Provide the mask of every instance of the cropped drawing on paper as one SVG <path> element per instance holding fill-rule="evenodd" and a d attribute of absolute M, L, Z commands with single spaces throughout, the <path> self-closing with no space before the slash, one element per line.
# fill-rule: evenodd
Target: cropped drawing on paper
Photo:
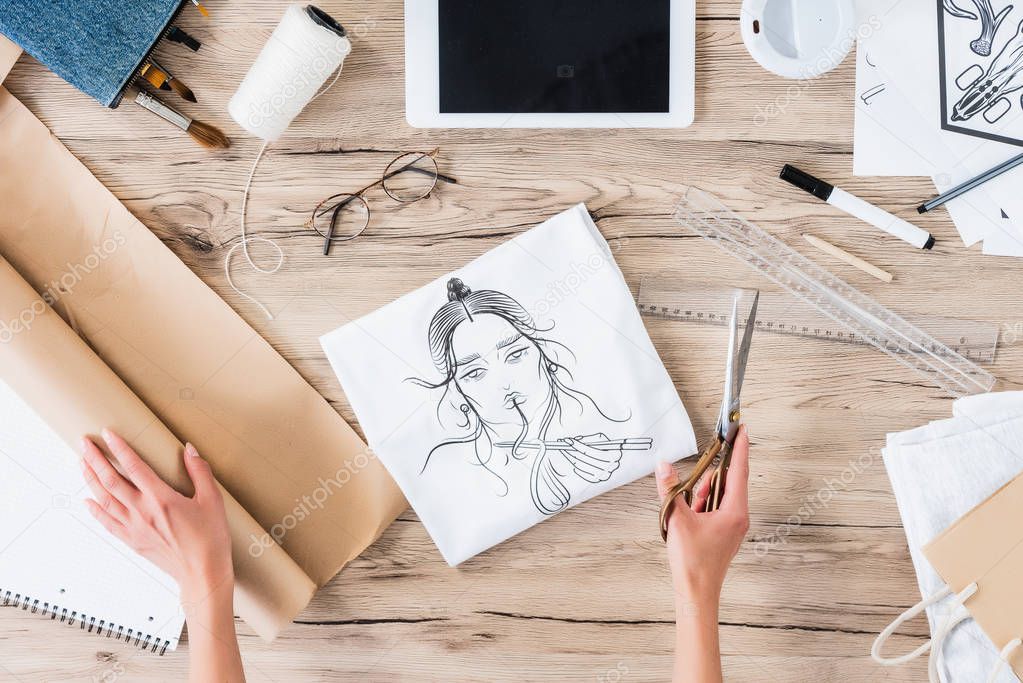
<path fill-rule="evenodd" d="M 1023 146 L 1023 29 L 1023 11 L 1013 4 L 1000 2 L 996 5 L 990 0 L 971 0 L 969 7 L 961 0 L 938 0 L 938 38 L 942 129 L 1004 143 Z"/>
<path fill-rule="evenodd" d="M 449 436 L 425 452 L 420 474 L 426 474 L 433 458 L 454 457 L 465 459 L 468 467 L 480 468 L 493 478 L 496 496 L 504 497 L 511 491 L 504 469 L 518 462 L 529 464 L 529 494 L 536 509 L 547 516 L 560 512 L 572 504 L 572 488 L 607 482 L 618 469 L 626 452 L 651 450 L 653 439 L 629 433 L 630 414 L 610 416 L 578 383 L 571 366 L 576 358 L 569 346 L 554 338 L 555 323 L 540 325 L 516 299 L 500 291 L 489 289 L 474 290 L 456 277 L 447 282 L 447 300 L 433 314 L 425 339 L 438 374 L 437 378 L 408 378 L 417 386 L 437 393 L 436 417 Z M 601 430 L 584 435 L 571 427 L 582 424 L 602 426 Z"/>

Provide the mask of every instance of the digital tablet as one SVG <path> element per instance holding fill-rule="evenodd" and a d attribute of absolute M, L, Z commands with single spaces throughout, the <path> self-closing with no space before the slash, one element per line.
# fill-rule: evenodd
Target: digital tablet
<path fill-rule="evenodd" d="M 694 119 L 695 46 L 695 0 L 431 0 L 405 0 L 406 61 L 406 114 L 411 126 L 444 128 L 687 127 Z"/>

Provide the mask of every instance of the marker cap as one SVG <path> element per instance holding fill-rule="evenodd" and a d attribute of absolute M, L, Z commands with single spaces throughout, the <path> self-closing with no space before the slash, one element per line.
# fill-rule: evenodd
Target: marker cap
<path fill-rule="evenodd" d="M 834 189 L 833 185 L 821 180 L 790 165 L 786 164 L 783 168 L 780 174 L 780 178 L 824 201 L 828 201 Z"/>

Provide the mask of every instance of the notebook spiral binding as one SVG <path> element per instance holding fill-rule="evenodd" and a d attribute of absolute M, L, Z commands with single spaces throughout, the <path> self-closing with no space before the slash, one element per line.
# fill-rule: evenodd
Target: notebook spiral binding
<path fill-rule="evenodd" d="M 50 619 L 73 626 L 77 623 L 81 629 L 100 636 L 115 637 L 141 649 L 164 655 L 170 644 L 168 640 L 155 637 L 137 630 L 126 629 L 122 626 L 109 622 L 81 613 L 62 608 L 58 605 L 40 601 L 31 597 L 0 588 L 0 592 L 3 596 L 0 606 L 10 606 L 34 613 L 42 612 L 42 616 L 49 615 Z"/>

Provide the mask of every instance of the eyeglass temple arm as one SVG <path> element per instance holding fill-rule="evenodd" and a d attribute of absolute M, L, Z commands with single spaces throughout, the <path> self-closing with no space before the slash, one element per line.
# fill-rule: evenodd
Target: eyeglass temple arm
<path fill-rule="evenodd" d="M 381 185 L 387 180 L 407 170 L 421 173 L 425 175 L 434 175 L 433 173 L 424 169 L 414 168 L 411 164 L 386 174 L 380 179 L 351 194 L 334 206 L 324 211 L 331 211 L 336 212 L 346 206 L 369 190 L 377 186 Z M 438 173 L 435 177 L 439 179 L 444 179 L 448 182 L 457 183 L 457 180 L 448 178 Z"/>
<path fill-rule="evenodd" d="M 452 177 L 440 173 L 439 170 L 435 171 L 431 171 L 426 169 L 422 169 L 414 166 L 420 159 L 416 159 L 408 164 L 384 176 L 379 182 L 382 182 L 394 176 L 407 170 L 427 175 L 434 175 L 438 180 L 442 180 L 451 184 L 457 184 L 458 180 Z M 439 150 L 439 148 L 427 153 L 421 153 L 423 156 L 432 158 Z M 366 188 L 367 190 L 379 183 L 374 184 Z"/>
<path fill-rule="evenodd" d="M 407 170 L 420 173 L 426 175 L 435 175 L 436 179 L 441 180 L 450 184 L 459 184 L 456 178 L 439 173 L 434 173 L 428 170 L 414 167 L 416 160 L 402 167 L 384 175 L 381 179 L 374 182 L 349 195 L 344 199 L 332 207 L 326 208 L 317 215 L 322 215 L 328 212 L 333 212 L 328 234 L 332 234 L 333 230 L 333 225 L 336 219 L 337 212 L 349 204 L 369 190 L 381 184 L 387 180 Z M 431 156 L 438 150 L 435 150 L 426 156 Z M 325 244 L 325 253 L 328 248 Z"/>

